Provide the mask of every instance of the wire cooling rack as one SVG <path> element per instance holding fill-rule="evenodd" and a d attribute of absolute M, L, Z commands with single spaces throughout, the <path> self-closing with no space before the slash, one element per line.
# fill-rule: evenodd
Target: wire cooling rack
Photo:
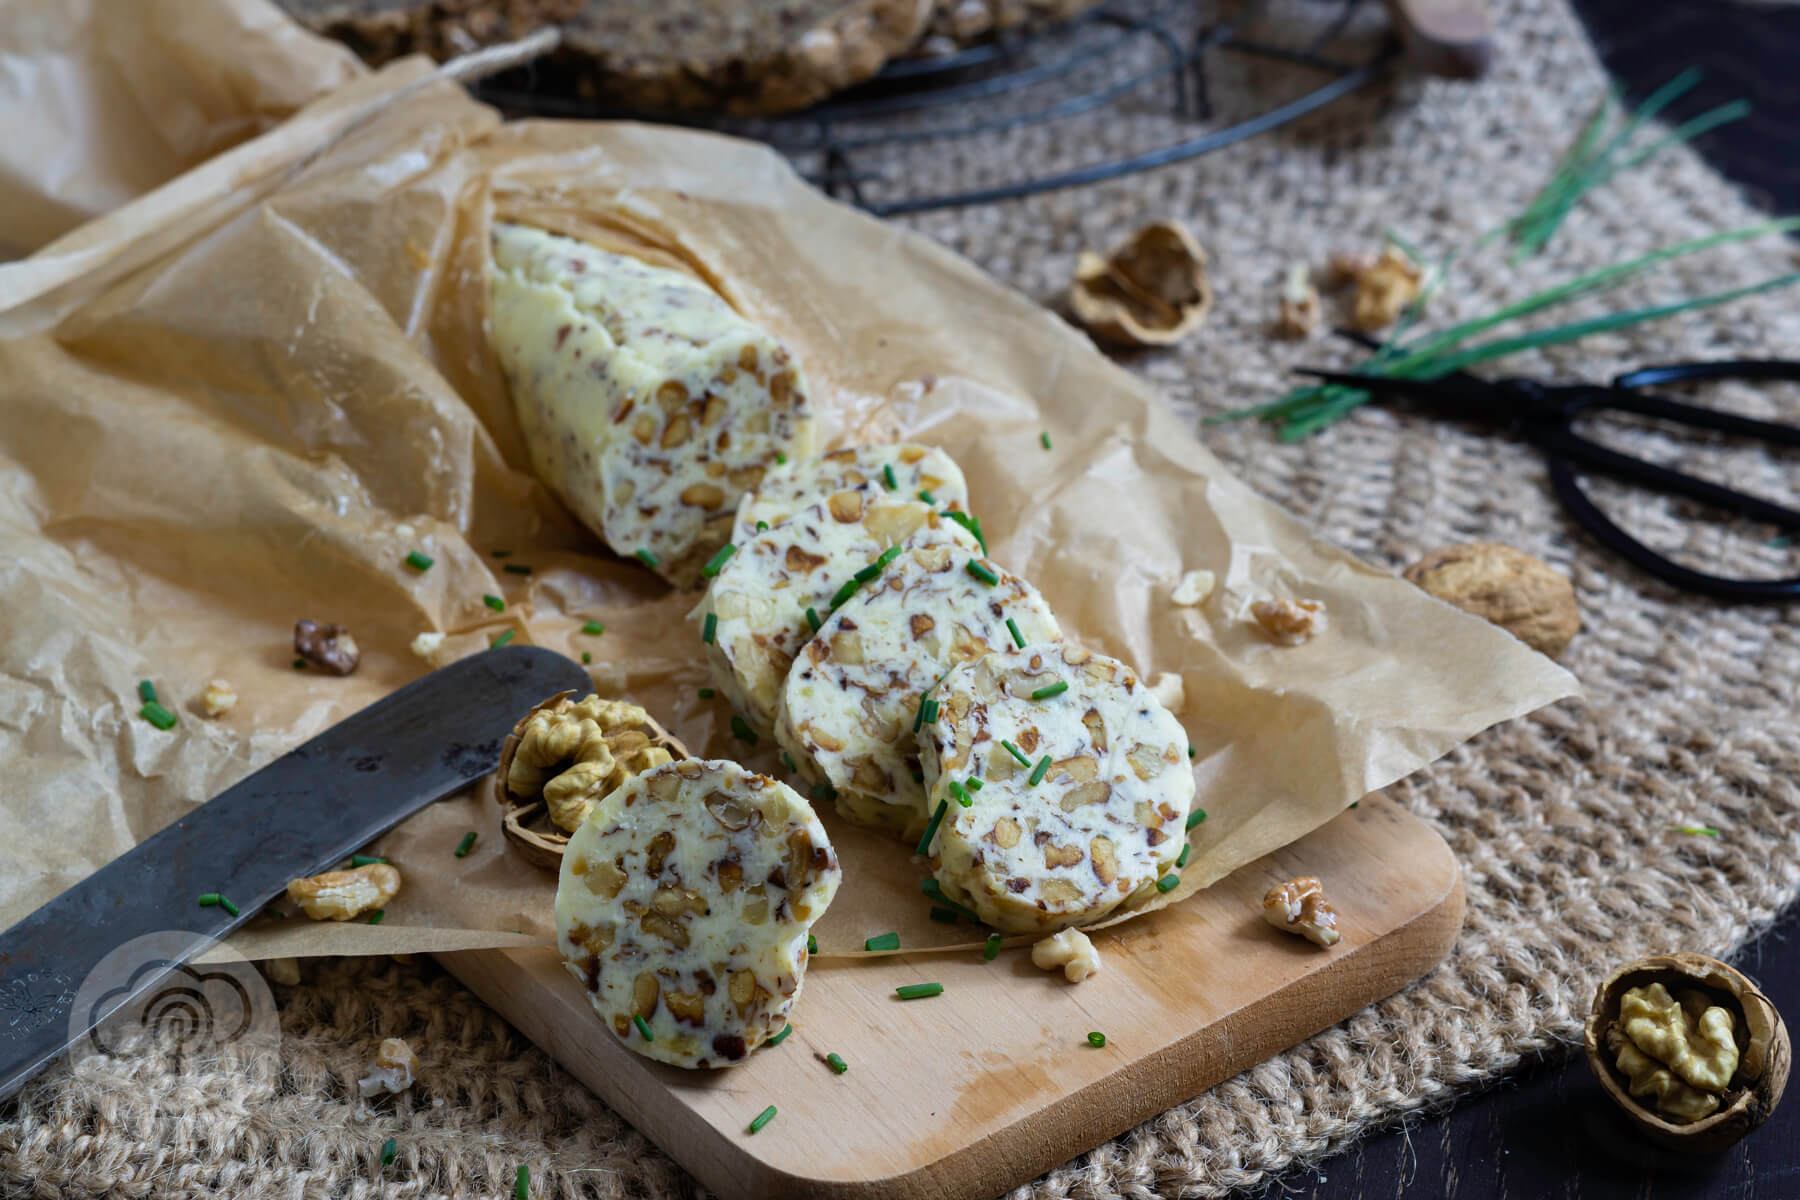
<path fill-rule="evenodd" d="M 653 120 L 717 130 L 765 141 L 787 155 L 802 174 L 829 194 L 882 216 L 989 203 L 1097 182 L 1194 158 L 1280 127 L 1369 85 L 1386 73 L 1398 50 L 1378 5 L 1365 0 L 1250 0 L 1233 5 L 1194 0 L 1111 0 L 1058 27 L 1003 36 L 947 54 L 894 61 L 875 79 L 809 110 L 782 118 L 748 119 L 623 111 L 580 98 L 578 78 L 551 59 L 493 77 L 478 85 L 477 95 L 512 115 Z M 1081 164 L 1032 174 L 1030 162 L 1072 159 Z"/>

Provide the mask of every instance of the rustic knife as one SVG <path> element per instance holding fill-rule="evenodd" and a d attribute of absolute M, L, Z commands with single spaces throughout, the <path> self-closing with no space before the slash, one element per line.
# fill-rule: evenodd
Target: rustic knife
<path fill-rule="evenodd" d="M 112 1011 L 154 987 L 172 968 L 254 916 L 261 907 L 284 893 L 288 881 L 330 868 L 416 811 L 493 770 L 505 737 L 522 714 L 552 693 L 592 687 L 583 668 L 560 654 L 529 646 L 488 650 L 433 672 L 328 729 L 154 834 L 0 935 L 0 1100 L 4 1100 Z M 135 975 L 110 1008 L 73 1018 L 76 988 L 113 950 L 138 936 L 180 930 L 164 969 Z M 202 893 L 221 893 L 238 905 L 239 915 L 196 904 Z"/>

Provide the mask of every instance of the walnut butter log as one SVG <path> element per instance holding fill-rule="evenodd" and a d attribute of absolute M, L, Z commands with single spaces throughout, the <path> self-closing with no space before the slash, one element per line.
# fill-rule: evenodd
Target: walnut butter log
<path fill-rule="evenodd" d="M 489 287 L 489 338 L 508 380 L 534 468 L 541 479 L 618 554 L 636 557 L 678 587 L 694 586 L 705 561 L 727 541 L 739 500 L 779 464 L 815 453 L 815 420 L 802 370 L 779 340 L 746 320 L 713 290 L 687 275 L 527 226 L 496 224 Z"/>

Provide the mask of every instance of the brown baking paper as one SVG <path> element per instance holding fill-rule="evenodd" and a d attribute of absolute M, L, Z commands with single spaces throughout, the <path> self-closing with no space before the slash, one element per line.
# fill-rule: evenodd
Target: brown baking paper
<path fill-rule="evenodd" d="M 643 703 L 694 750 L 780 774 L 773 746 L 735 742 L 724 702 L 698 696 L 709 681 L 686 595 L 605 550 L 534 480 L 483 325 L 485 238 L 495 210 L 685 263 L 795 349 L 837 441 L 901 435 L 944 446 L 964 467 L 996 561 L 1037 583 L 1071 636 L 1150 675 L 1180 672 L 1204 820 L 1172 902 L 1312 830 L 1367 793 L 1418 769 L 1482 728 L 1573 693 L 1572 677 L 1508 635 L 1326 545 L 1229 475 L 1145 385 L 1095 352 L 1083 336 L 934 243 L 823 199 L 767 149 L 707 134 L 628 124 L 531 122 L 509 125 L 412 62 L 352 88 L 411 87 L 380 113 L 331 96 L 237 150 L 256 171 L 191 173 L 74 236 L 93 269 L 63 259 L 49 287 L 39 258 L 0 269 L 0 771 L 0 925 L 7 924 L 246 773 L 429 668 L 407 648 L 420 631 L 447 631 L 446 656 L 480 652 L 500 631 L 576 656 L 590 651 L 595 688 Z M 554 878 L 507 849 L 496 807 L 476 788 L 419 813 L 374 846 L 406 879 L 382 926 L 258 918 L 233 940 L 252 956 L 457 949 L 551 938 Z M 826 954 L 894 929 L 908 948 L 965 944 L 977 930 L 930 923 L 912 848 L 827 817 L 846 881 L 816 933 Z M 360 670 L 341 680 L 292 668 L 291 625 L 300 616 L 347 625 L 364 650 Z M 1330 631 L 1299 647 L 1276 646 L 1248 620 L 1248 605 L 1271 594 L 1323 600 Z M 181 724 L 165 734 L 137 717 L 136 681 L 152 678 Z M 1216 571 L 1220 589 L 1203 606 L 1178 609 L 1168 594 L 1184 570 Z M 242 700 L 224 720 L 200 717 L 195 698 L 210 677 L 230 679 Z M 451 852 L 468 829 L 482 835 L 466 859 Z M 402 564 L 413 549 L 436 560 L 424 574 Z"/>

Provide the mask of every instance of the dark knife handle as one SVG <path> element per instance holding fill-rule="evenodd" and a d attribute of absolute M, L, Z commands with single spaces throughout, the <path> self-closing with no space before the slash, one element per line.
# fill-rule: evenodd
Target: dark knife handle
<path fill-rule="evenodd" d="M 521 646 L 485 651 L 429 674 L 328 729 L 167 826 L 0 934 L 0 1099 L 5 1099 L 111 1011 L 153 987 L 170 969 L 235 928 L 284 892 L 288 881 L 327 869 L 410 815 L 492 770 L 502 742 L 521 715 L 550 694 L 592 687 L 586 672 L 571 660 L 544 648 Z M 115 948 L 149 934 L 163 934 L 164 971 L 132 970 L 129 985 L 106 990 L 119 1001 L 104 1012 L 72 1014 L 77 989 Z M 197 903 L 204 893 L 220 893 L 238 906 L 239 916 Z"/>

